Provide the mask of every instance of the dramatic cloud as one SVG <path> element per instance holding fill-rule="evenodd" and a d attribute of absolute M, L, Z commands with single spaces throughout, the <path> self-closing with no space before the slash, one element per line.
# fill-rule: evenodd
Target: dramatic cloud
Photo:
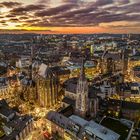
<path fill-rule="evenodd" d="M 62 5 L 54 8 L 50 8 L 50 9 L 38 12 L 35 13 L 35 16 L 42 16 L 40 17 L 45 16 L 49 16 L 56 15 L 60 13 L 63 13 L 70 10 L 75 7 L 77 6 L 73 4 L 64 4 L 66 5 Z"/>
<path fill-rule="evenodd" d="M 18 6 L 21 6 L 23 4 L 18 2 L 14 2 L 10 1 L 12 2 L 8 2 L 4 1 L 6 2 L 1 2 L 0 5 L 0 7 L 5 7 L 10 8 Z"/>
<path fill-rule="evenodd" d="M 19 13 L 23 13 L 35 11 L 44 9 L 46 7 L 43 5 L 27 5 L 27 6 L 15 8 L 10 11 L 12 13 L 18 14 Z"/>
<path fill-rule="evenodd" d="M 23 0 L 19 0 L 23 2 L 22 3 L 10 1 L 8 2 L 1 0 L 4 1 L 0 3 L 0 20 L 1 18 L 0 24 L 0 28 L 1 26 L 3 27 L 10 24 L 10 22 L 13 26 L 15 22 L 15 28 L 20 27 L 27 27 L 27 26 L 32 28 L 53 27 L 82 27 L 80 26 L 87 27 L 104 27 L 102 28 L 110 27 L 114 28 L 112 27 L 118 28 L 122 26 L 115 23 L 128 23 L 126 26 L 128 29 L 130 24 L 130 28 L 135 27 L 139 28 L 138 24 L 140 24 L 140 1 L 138 0 L 54 0 L 37 0 L 31 3 L 26 2 L 26 5 Z M 112 23 L 111 25 L 109 24 Z M 121 25 L 124 26 L 126 25 Z"/>

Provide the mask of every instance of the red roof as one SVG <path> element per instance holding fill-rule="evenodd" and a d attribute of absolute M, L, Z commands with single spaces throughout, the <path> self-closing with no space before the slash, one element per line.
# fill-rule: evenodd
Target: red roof
<path fill-rule="evenodd" d="M 43 134 L 46 138 L 50 138 L 51 137 L 50 133 L 46 131 L 46 132 L 43 133 Z"/>

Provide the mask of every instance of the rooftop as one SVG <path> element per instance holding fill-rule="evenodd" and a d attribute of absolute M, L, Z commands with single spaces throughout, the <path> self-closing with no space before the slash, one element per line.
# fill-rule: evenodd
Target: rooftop
<path fill-rule="evenodd" d="M 112 118 L 107 117 L 103 119 L 101 123 L 101 125 L 102 125 L 112 130 L 120 135 L 120 140 L 124 140 L 128 137 L 130 130 L 132 126 L 132 125 L 131 123 L 128 127 L 128 123 L 130 123 L 130 122 L 126 120 L 127 121 L 119 120 Z"/>
<path fill-rule="evenodd" d="M 9 122 L 7 119 L 0 117 L 0 139 L 3 140 L 11 140 L 15 139 L 16 135 L 18 135 L 26 126 L 28 121 L 29 122 L 32 118 L 32 117 L 28 115 L 21 116 L 11 109 L 8 105 L 5 100 L 0 100 L 0 114 L 1 114 L 9 118 L 10 120 Z M 2 126 L 6 127 L 12 130 L 8 131 L 4 129 L 3 128 Z"/>
<path fill-rule="evenodd" d="M 90 121 L 88 125 L 86 127 L 85 125 L 84 131 L 91 133 L 94 135 L 94 134 L 98 137 L 104 140 L 118 140 L 120 136 L 120 135 L 109 129 L 93 121 Z"/>
<path fill-rule="evenodd" d="M 138 103 L 127 101 L 123 101 L 114 99 L 110 99 L 108 103 L 109 103 L 109 106 L 117 106 L 115 105 L 121 106 L 122 109 L 135 110 L 140 110 L 140 103 Z"/>
<path fill-rule="evenodd" d="M 107 58 L 111 58 L 116 61 L 117 61 L 121 59 L 121 55 L 118 53 L 109 53 L 107 52 L 104 56 L 104 58 L 109 59 Z"/>
<path fill-rule="evenodd" d="M 83 127 L 84 126 L 89 122 L 84 119 L 80 117 L 75 115 L 71 115 L 69 118 L 75 122 L 77 124 Z"/>
<path fill-rule="evenodd" d="M 75 106 L 75 100 L 72 99 L 67 97 L 64 97 L 62 101 L 63 102 L 64 102 L 73 106 Z"/>
<path fill-rule="evenodd" d="M 140 71 L 140 65 L 138 65 L 134 67 L 133 70 L 136 71 Z"/>
<path fill-rule="evenodd" d="M 92 121 L 88 121 L 76 115 L 72 115 L 68 118 L 61 114 L 57 112 L 52 111 L 48 113 L 47 118 L 48 120 L 52 121 L 52 122 L 66 130 L 67 132 L 73 135 L 82 139 L 82 138 L 87 135 L 85 134 L 90 134 L 90 139 L 93 140 L 94 138 L 93 136 L 95 135 L 100 138 L 104 140 L 118 140 L 120 136 L 120 135 L 115 132 L 114 132 L 108 128 L 105 127 L 91 120 Z"/>

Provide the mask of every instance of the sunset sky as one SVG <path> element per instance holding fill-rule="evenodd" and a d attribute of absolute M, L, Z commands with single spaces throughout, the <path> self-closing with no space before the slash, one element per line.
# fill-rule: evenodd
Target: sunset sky
<path fill-rule="evenodd" d="M 0 32 L 11 32 L 15 33 L 20 32 L 28 32 L 51 33 L 140 33 L 140 0 L 0 0 Z"/>

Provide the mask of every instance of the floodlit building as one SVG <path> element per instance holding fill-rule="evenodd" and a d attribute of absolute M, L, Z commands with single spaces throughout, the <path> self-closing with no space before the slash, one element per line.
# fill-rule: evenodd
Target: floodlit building
<path fill-rule="evenodd" d="M 31 103 L 35 103 L 36 102 L 38 98 L 38 94 L 36 82 L 29 78 L 25 78 L 21 80 L 21 90 L 23 97 L 25 101 L 29 101 Z"/>
<path fill-rule="evenodd" d="M 7 79 L 3 77 L 1 77 L 0 80 L 0 96 L 8 95 L 10 92 L 10 86 Z"/>
<path fill-rule="evenodd" d="M 21 68 L 25 68 L 29 67 L 30 63 L 30 57 L 29 57 L 24 56 L 20 58 L 16 63 L 16 67 Z"/>
<path fill-rule="evenodd" d="M 140 115 L 140 109 L 139 111 L 140 107 L 140 103 L 138 103 L 127 101 L 123 101 L 115 99 L 110 99 L 108 103 L 108 113 L 112 115 L 113 116 L 117 115 L 115 114 L 120 114 L 121 117 L 127 118 L 131 120 L 137 121 Z"/>
<path fill-rule="evenodd" d="M 37 84 L 38 96 L 38 101 L 41 106 L 48 107 L 55 105 L 58 101 L 58 94 L 60 90 L 60 88 L 59 81 L 57 77 L 46 64 L 41 64 L 39 70 L 38 75 L 36 77 Z"/>
<path fill-rule="evenodd" d="M 56 135 L 58 134 L 63 138 L 61 139 L 68 140 L 81 140 L 88 139 L 93 140 L 97 139 L 102 140 L 119 140 L 120 136 L 120 135 L 109 129 L 91 120 L 92 121 L 88 121 L 76 115 L 71 115 L 70 117 L 66 117 L 63 115 L 59 113 L 52 111 L 48 113 L 47 117 L 48 121 L 48 125 L 50 125 L 51 131 L 53 133 Z"/>
<path fill-rule="evenodd" d="M 84 67 L 84 62 L 82 62 L 82 66 L 79 80 L 77 84 L 76 95 L 76 101 L 75 112 L 80 115 L 84 117 L 85 117 L 88 112 L 89 107 L 88 106 L 88 82 L 85 76 Z"/>
<path fill-rule="evenodd" d="M 93 116 L 97 116 L 96 115 L 98 108 L 98 99 L 95 92 L 94 91 L 93 87 L 89 85 L 87 80 L 85 76 L 84 66 L 84 62 L 83 61 L 82 65 L 79 79 L 75 78 L 72 78 L 66 81 L 64 85 L 65 85 L 65 95 L 63 100 L 62 101 L 62 107 L 64 108 L 70 106 L 68 105 L 73 105 L 75 111 L 74 111 L 75 113 L 81 115 L 79 116 L 85 117 L 89 115 Z"/>
<path fill-rule="evenodd" d="M 134 81 L 140 82 L 140 65 L 136 65 L 138 66 L 135 66 L 131 69 L 131 73 L 130 73 L 132 76 Z"/>
<path fill-rule="evenodd" d="M 104 53 L 101 59 L 101 69 L 102 73 L 106 73 L 121 72 L 126 72 L 127 70 L 128 60 L 128 56 L 127 58 L 126 53 L 124 50 L 122 53 L 116 52 L 117 53 L 111 52 L 107 52 L 108 51 L 104 52 Z"/>

